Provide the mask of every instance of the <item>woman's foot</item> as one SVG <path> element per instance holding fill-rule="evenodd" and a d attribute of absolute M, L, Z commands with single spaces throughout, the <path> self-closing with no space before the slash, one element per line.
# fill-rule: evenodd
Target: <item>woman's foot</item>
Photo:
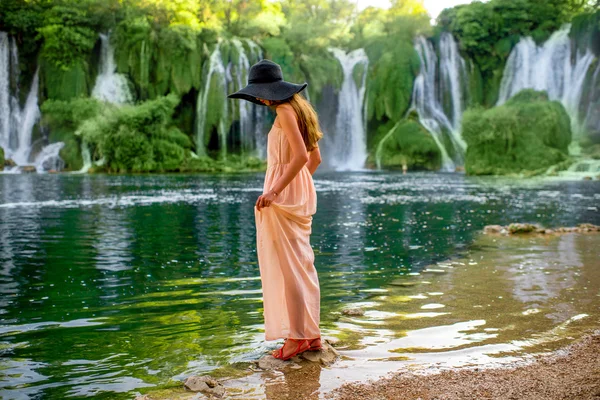
<path fill-rule="evenodd" d="M 284 345 L 280 348 L 272 352 L 273 357 L 284 360 L 287 360 L 301 353 L 310 349 L 310 345 L 308 340 L 304 339 L 286 339 Z"/>
<path fill-rule="evenodd" d="M 314 339 L 309 339 L 309 346 L 310 344 L 309 350 L 312 351 L 317 351 L 322 349 L 321 338 L 319 337 Z"/>

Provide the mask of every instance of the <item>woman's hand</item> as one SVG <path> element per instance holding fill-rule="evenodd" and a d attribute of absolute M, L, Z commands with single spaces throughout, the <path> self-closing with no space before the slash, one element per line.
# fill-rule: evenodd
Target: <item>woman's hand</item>
<path fill-rule="evenodd" d="M 255 205 L 259 211 L 263 207 L 268 207 L 274 200 L 277 197 L 272 189 L 270 191 L 258 197 L 258 198 Z"/>

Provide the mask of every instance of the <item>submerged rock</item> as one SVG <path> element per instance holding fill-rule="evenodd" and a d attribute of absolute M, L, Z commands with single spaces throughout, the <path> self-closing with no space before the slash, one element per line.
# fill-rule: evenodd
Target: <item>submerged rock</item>
<path fill-rule="evenodd" d="M 317 351 L 308 351 L 300 354 L 300 358 L 306 360 L 317 363 L 320 363 L 321 365 L 328 366 L 334 363 L 339 356 L 339 353 L 325 340 L 322 345 L 322 349 Z"/>
<path fill-rule="evenodd" d="M 525 233 L 530 233 L 536 231 L 542 227 L 533 224 L 521 223 L 513 223 L 508 226 L 508 230 L 510 234 Z"/>
<path fill-rule="evenodd" d="M 365 312 L 363 309 L 357 308 L 346 308 L 348 309 L 344 309 L 340 312 L 344 315 L 349 316 L 361 316 L 365 314 Z"/>
<path fill-rule="evenodd" d="M 322 349 L 317 351 L 306 351 L 288 360 L 284 361 L 276 358 L 269 354 L 263 357 L 256 362 L 259 368 L 266 370 L 283 370 L 288 368 L 293 369 L 302 368 L 303 363 L 308 362 L 317 363 L 326 366 L 333 364 L 339 356 L 339 353 L 329 344 L 327 340 L 322 340 Z"/>
<path fill-rule="evenodd" d="M 491 233 L 495 234 L 504 233 L 505 229 L 503 226 L 499 225 L 489 225 L 484 227 L 484 233 Z"/>
<path fill-rule="evenodd" d="M 493 225 L 485 226 L 483 232 L 487 234 L 514 235 L 523 234 L 540 234 L 544 235 L 566 233 L 577 233 L 600 232 L 600 226 L 587 223 L 583 223 L 576 227 L 560 227 L 552 229 L 542 227 L 534 224 L 520 223 L 514 223 L 507 226 Z"/>
<path fill-rule="evenodd" d="M 189 390 L 196 392 L 200 392 L 206 395 L 219 398 L 223 396 L 225 392 L 223 385 L 213 378 L 208 376 L 191 376 L 186 379 L 184 383 L 184 387 Z"/>

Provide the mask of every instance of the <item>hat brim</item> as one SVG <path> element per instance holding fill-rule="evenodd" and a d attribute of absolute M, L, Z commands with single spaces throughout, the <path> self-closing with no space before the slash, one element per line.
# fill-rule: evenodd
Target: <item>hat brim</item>
<path fill-rule="evenodd" d="M 266 106 L 266 105 L 255 98 L 259 98 L 276 101 L 279 101 L 287 99 L 306 88 L 308 83 L 297 84 L 285 81 L 276 81 L 278 82 L 258 83 L 252 83 L 241 89 L 227 96 L 229 98 L 243 99 L 259 105 Z"/>

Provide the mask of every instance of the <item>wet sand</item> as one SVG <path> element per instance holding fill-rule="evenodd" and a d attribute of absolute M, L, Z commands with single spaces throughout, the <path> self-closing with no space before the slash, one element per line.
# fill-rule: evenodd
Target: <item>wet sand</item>
<path fill-rule="evenodd" d="M 559 399 L 600 399 L 600 329 L 590 332 L 573 344 L 549 354 L 537 355 L 526 365 L 506 368 L 474 369 L 458 369 L 434 372 L 430 371 L 425 375 L 418 375 L 413 372 L 397 371 L 393 376 L 362 384 L 346 384 L 326 395 L 327 399 L 343 400 L 366 399 L 376 400 L 381 399 L 462 399 L 538 399 L 542 400 Z"/>

